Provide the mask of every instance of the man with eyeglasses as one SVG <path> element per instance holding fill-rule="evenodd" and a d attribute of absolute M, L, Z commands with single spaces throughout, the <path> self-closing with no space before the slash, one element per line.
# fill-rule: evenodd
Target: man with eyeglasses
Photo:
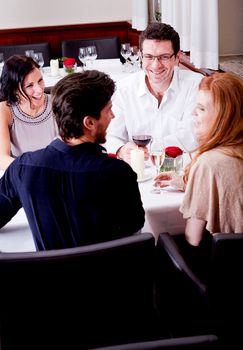
<path fill-rule="evenodd" d="M 108 151 L 129 162 L 131 150 L 137 147 L 132 140 L 132 135 L 150 134 L 154 138 L 163 140 L 165 147 L 170 146 L 177 146 L 188 152 L 193 150 L 197 144 L 192 129 L 192 118 L 191 113 L 193 109 L 195 97 L 197 93 L 199 83 L 203 76 L 200 74 L 187 70 L 183 70 L 178 67 L 180 52 L 180 39 L 178 34 L 170 25 L 156 22 L 151 24 L 141 33 L 139 42 L 142 66 L 142 70 L 133 74 L 129 77 L 118 82 L 117 86 L 117 90 L 113 97 L 113 110 L 115 117 L 110 124 L 107 135 L 107 141 L 105 145 Z M 148 152 L 145 147 L 145 158 L 148 158 Z"/>

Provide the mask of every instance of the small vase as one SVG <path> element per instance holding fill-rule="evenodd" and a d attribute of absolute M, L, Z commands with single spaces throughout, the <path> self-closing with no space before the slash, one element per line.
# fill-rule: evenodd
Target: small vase
<path fill-rule="evenodd" d="M 182 161 L 183 159 L 181 155 L 175 158 L 169 157 L 166 156 L 164 160 L 163 164 L 160 169 L 161 172 L 169 171 L 173 171 L 177 172 L 177 173 L 181 171 L 183 164 L 182 166 Z"/>
<path fill-rule="evenodd" d="M 77 68 L 77 63 L 76 63 L 73 65 L 65 66 L 64 64 L 64 70 L 66 74 L 71 74 L 75 72 L 76 72 Z"/>

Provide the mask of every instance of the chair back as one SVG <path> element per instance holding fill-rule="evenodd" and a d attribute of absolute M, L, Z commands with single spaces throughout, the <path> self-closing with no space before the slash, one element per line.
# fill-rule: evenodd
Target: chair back
<path fill-rule="evenodd" d="M 117 36 L 112 36 L 110 37 L 91 38 L 87 39 L 78 39 L 62 41 L 61 45 L 62 53 L 62 57 L 72 57 L 76 59 L 78 66 L 82 64 L 78 58 L 79 47 L 86 47 L 92 45 L 96 45 L 97 55 L 97 59 L 105 59 L 120 58 L 120 38 Z"/>
<path fill-rule="evenodd" d="M 241 323 L 236 320 L 241 319 L 243 312 L 243 286 L 242 282 L 243 270 L 243 233 L 235 234 L 237 233 L 216 233 L 211 236 L 209 251 L 209 257 L 207 265 L 207 280 L 201 281 L 193 269 L 187 258 L 178 244 L 176 244 L 179 240 L 167 233 L 163 233 L 159 236 L 157 247 L 158 262 L 157 283 L 157 302 L 160 312 L 164 312 L 167 304 L 169 305 L 166 311 L 169 316 L 178 312 L 177 323 L 173 322 L 172 315 L 170 321 L 172 326 L 177 327 L 175 331 L 178 335 L 178 330 L 185 332 L 203 331 L 209 333 L 216 333 L 220 340 L 222 349 L 234 348 L 238 349 L 238 343 L 242 349 L 243 344 Z M 191 322 L 182 325 L 183 318 L 185 313 Z M 191 248 L 195 249 L 194 254 L 200 253 L 200 246 L 197 252 L 197 248 Z"/>
<path fill-rule="evenodd" d="M 186 350 L 214 350 L 218 349 L 218 339 L 216 335 L 211 334 L 207 335 L 200 335 L 184 337 L 164 339 L 134 343 L 126 344 L 116 345 L 109 347 L 105 347 L 93 349 L 91 350 L 151 350 L 158 349 L 171 350 L 175 349 Z"/>
<path fill-rule="evenodd" d="M 149 330 L 153 328 L 154 313 L 153 284 L 154 255 L 155 245 L 154 237 L 148 233 L 143 233 L 112 241 L 81 247 L 49 251 L 21 253 L 0 253 L 0 274 L 1 278 L 0 299 L 0 326 L 2 350 L 7 350 L 21 348 L 26 349 L 86 349 L 93 347 L 137 341 L 141 336 L 147 338 Z"/>
<path fill-rule="evenodd" d="M 209 279 L 207 285 L 207 294 L 210 310 L 210 314 L 212 321 L 215 326 L 218 333 L 222 336 L 238 334 L 243 349 L 243 343 L 241 327 L 237 320 L 242 318 L 243 312 L 243 285 L 242 281 L 243 273 L 243 233 L 237 234 L 228 234 L 218 233 L 213 235 L 211 257 L 209 269 Z"/>
<path fill-rule="evenodd" d="M 44 66 L 49 66 L 50 64 L 50 60 L 51 56 L 50 51 L 50 46 L 48 42 L 41 42 L 37 43 L 26 44 L 6 45 L 0 45 L 0 52 L 3 52 L 4 56 L 4 60 L 5 60 L 11 56 L 16 54 L 21 55 L 25 55 L 25 51 L 28 50 L 33 50 L 36 52 L 42 52 L 43 54 L 44 62 Z"/>

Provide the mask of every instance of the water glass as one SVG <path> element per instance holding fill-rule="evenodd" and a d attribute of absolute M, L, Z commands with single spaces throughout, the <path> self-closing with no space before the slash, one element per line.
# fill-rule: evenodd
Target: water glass
<path fill-rule="evenodd" d="M 34 58 L 34 50 L 26 50 L 25 53 L 26 56 L 29 57 Z"/>
<path fill-rule="evenodd" d="M 0 52 L 0 76 L 1 76 L 3 65 L 4 67 L 4 54 Z"/>

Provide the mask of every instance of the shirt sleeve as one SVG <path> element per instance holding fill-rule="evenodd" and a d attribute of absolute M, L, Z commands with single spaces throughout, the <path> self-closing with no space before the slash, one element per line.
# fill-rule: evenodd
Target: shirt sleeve
<path fill-rule="evenodd" d="M 125 122 L 124 110 L 122 106 L 123 104 L 122 100 L 120 96 L 120 92 L 117 90 L 114 95 L 113 100 L 113 107 L 112 109 L 115 116 L 115 117 L 109 125 L 108 129 L 107 130 L 107 140 L 104 146 L 106 146 L 105 147 L 109 153 L 113 153 L 116 154 L 116 153 L 120 147 L 121 147 L 128 142 L 128 135 L 126 127 Z"/>
<path fill-rule="evenodd" d="M 0 180 L 0 214 L 1 212 L 0 219 L 0 228 L 6 225 L 18 211 L 21 207 L 22 206 L 18 198 L 17 194 L 13 185 L 14 181 L 12 176 L 14 165 L 15 160 L 8 168 L 5 172 L 3 176 Z"/>

